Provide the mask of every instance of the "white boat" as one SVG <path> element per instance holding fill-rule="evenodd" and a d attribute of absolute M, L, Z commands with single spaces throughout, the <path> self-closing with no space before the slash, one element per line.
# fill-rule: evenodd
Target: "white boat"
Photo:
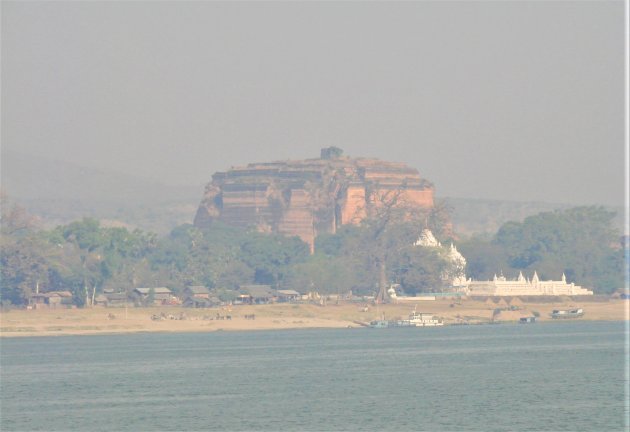
<path fill-rule="evenodd" d="M 584 312 L 582 308 L 576 308 L 578 309 L 560 310 L 553 310 L 551 314 L 551 317 L 555 319 L 570 318 L 578 318 L 583 316 Z"/>
<path fill-rule="evenodd" d="M 416 325 L 411 324 L 409 320 L 376 320 L 370 322 L 369 327 L 374 328 L 383 328 L 404 327 L 412 327 Z"/>
<path fill-rule="evenodd" d="M 390 327 L 390 325 L 389 321 L 385 320 L 373 320 L 375 321 L 371 321 L 369 325 L 372 328 L 386 328 Z"/>
<path fill-rule="evenodd" d="M 407 319 L 393 320 L 385 320 L 384 316 L 380 319 L 374 320 L 369 323 L 369 327 L 374 328 L 410 327 L 422 327 L 443 326 L 444 324 L 442 320 L 434 316 L 433 314 L 416 312 L 415 307 L 414 309 Z"/>
<path fill-rule="evenodd" d="M 424 313 L 418 312 L 417 313 L 415 309 L 409 316 L 408 320 L 411 326 L 421 327 L 434 326 L 443 326 L 444 324 L 442 320 L 429 313 Z"/>

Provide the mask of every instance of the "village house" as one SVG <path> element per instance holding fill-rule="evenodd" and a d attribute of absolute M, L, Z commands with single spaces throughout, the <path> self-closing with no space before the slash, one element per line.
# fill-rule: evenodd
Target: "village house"
<path fill-rule="evenodd" d="M 107 300 L 107 306 L 112 307 L 117 307 L 126 306 L 128 299 L 126 292 L 115 292 L 111 291 L 109 292 L 105 291 L 104 294 Z"/>
<path fill-rule="evenodd" d="M 210 295 L 210 292 L 208 288 L 204 286 L 187 286 L 183 292 L 183 296 L 182 301 L 189 297 L 209 299 Z"/>
<path fill-rule="evenodd" d="M 43 308 L 48 307 L 47 302 L 47 298 L 46 294 L 40 293 L 34 293 L 36 294 L 32 294 L 29 298 L 29 301 L 28 308 L 35 309 Z"/>
<path fill-rule="evenodd" d="M 278 301 L 281 302 L 295 302 L 299 300 L 301 300 L 301 294 L 298 292 L 294 290 L 277 290 L 276 293 L 277 293 Z"/>
<path fill-rule="evenodd" d="M 49 306 L 53 308 L 58 307 L 63 307 L 67 306 L 72 305 L 72 293 L 69 291 L 55 291 L 47 293 Z"/>
<path fill-rule="evenodd" d="M 187 297 L 183 300 L 182 305 L 183 307 L 196 308 L 208 308 L 220 305 L 221 301 L 216 297 L 203 298 L 193 297 Z"/>
<path fill-rule="evenodd" d="M 210 297 L 210 291 L 207 287 L 203 286 L 187 286 L 183 292 L 182 299 L 182 304 L 184 307 L 201 308 L 206 308 L 211 307 L 220 303 L 220 301 L 215 297 Z"/>
<path fill-rule="evenodd" d="M 245 304 L 266 304 L 271 303 L 277 300 L 278 298 L 277 292 L 268 285 L 242 285 L 240 288 L 241 295 L 239 295 L 239 301 Z"/>
<path fill-rule="evenodd" d="M 36 293 L 31 295 L 29 299 L 29 307 L 34 309 L 47 308 L 52 308 L 71 307 L 73 304 L 72 292 L 68 291 L 53 291 L 45 293 Z"/>
<path fill-rule="evenodd" d="M 126 292 L 115 292 L 111 289 L 105 289 L 102 293 L 95 296 L 94 301 L 94 306 L 109 307 L 124 307 L 127 303 L 127 296 Z"/>
<path fill-rule="evenodd" d="M 152 290 L 153 292 L 153 303 L 160 305 L 170 304 L 173 298 L 172 291 L 165 287 L 160 287 L 148 288 L 142 287 L 144 288 L 134 288 L 134 294 L 143 302 L 149 301 L 148 300 Z"/>
<path fill-rule="evenodd" d="M 94 306 L 98 306 L 107 307 L 108 305 L 108 301 L 107 297 L 103 294 L 98 294 L 94 299 Z"/>

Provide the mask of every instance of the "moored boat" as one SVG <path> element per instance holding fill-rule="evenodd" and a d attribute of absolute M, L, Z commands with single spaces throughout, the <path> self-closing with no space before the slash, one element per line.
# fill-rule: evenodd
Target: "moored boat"
<path fill-rule="evenodd" d="M 404 327 L 410 327 L 415 326 L 410 323 L 409 320 L 375 320 L 370 322 L 369 327 L 374 328 L 383 328 Z"/>
<path fill-rule="evenodd" d="M 578 318 L 583 316 L 584 312 L 582 308 L 576 308 L 578 309 L 558 310 L 553 310 L 551 314 L 551 317 L 555 319 Z"/>
<path fill-rule="evenodd" d="M 429 313 L 423 313 L 414 311 L 409 315 L 409 321 L 412 326 L 420 327 L 435 326 L 443 326 L 444 324 L 442 320 Z"/>
<path fill-rule="evenodd" d="M 387 320 L 383 319 L 371 321 L 369 325 L 372 328 L 410 327 L 424 327 L 443 326 L 444 324 L 442 320 L 429 313 L 419 313 L 414 310 L 409 316 L 408 319 L 394 320 Z"/>
<path fill-rule="evenodd" d="M 374 328 L 385 328 L 389 327 L 389 321 L 385 320 L 374 320 L 369 323 L 369 327 Z"/>

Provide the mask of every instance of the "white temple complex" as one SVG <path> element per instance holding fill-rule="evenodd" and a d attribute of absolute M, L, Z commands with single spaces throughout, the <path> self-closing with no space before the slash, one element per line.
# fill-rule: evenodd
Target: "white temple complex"
<path fill-rule="evenodd" d="M 563 296 L 593 295 L 593 291 L 583 288 L 572 283 L 567 283 L 564 273 L 560 281 L 551 280 L 541 281 L 535 271 L 531 280 L 524 277 L 521 272 L 516 280 L 508 280 L 501 274 L 498 278 L 495 273 L 493 280 L 485 281 L 474 281 L 467 279 L 465 274 L 466 260 L 452 243 L 448 251 L 444 251 L 442 246 L 429 229 L 423 229 L 419 238 L 413 245 L 417 246 L 442 249 L 442 253 L 451 264 L 451 269 L 448 273 L 443 275 L 443 280 L 448 284 L 451 291 L 463 293 L 472 296 Z"/>
<path fill-rule="evenodd" d="M 563 295 L 567 296 L 588 295 L 593 295 L 593 291 L 583 288 L 572 283 L 567 283 L 564 273 L 560 281 L 549 280 L 547 281 L 541 281 L 535 271 L 531 280 L 525 278 L 521 272 L 516 280 L 508 280 L 502 275 L 498 277 L 495 275 L 492 281 L 471 281 L 468 285 L 468 295 L 475 296 L 558 296 Z"/>

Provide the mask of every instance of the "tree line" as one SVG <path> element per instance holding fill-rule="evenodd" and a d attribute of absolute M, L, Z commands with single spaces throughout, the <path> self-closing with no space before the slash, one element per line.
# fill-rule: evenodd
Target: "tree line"
<path fill-rule="evenodd" d="M 568 282 L 574 282 L 602 294 L 611 293 L 625 286 L 625 281 L 628 274 L 628 251 L 627 238 L 613 228 L 615 214 L 600 207 L 590 206 L 541 213 L 525 218 L 523 222 L 507 222 L 491 237 L 476 236 L 459 243 L 459 249 L 468 261 L 467 274 L 477 280 L 492 278 L 494 274 L 501 271 L 508 277 L 515 277 L 520 271 L 531 274 L 536 270 L 542 279 L 559 279 L 564 272 Z"/>
<path fill-rule="evenodd" d="M 410 295 L 444 290 L 444 277 L 451 269 L 444 249 L 412 246 L 423 227 L 427 225 L 444 244 L 452 240 L 448 225 L 447 209 L 438 207 L 430 212 L 410 219 L 409 213 L 393 205 L 385 205 L 372 217 L 359 226 L 344 225 L 334 234 L 324 234 L 317 236 L 314 254 L 310 254 L 308 246 L 298 238 L 258 232 L 216 223 L 204 231 L 189 224 L 178 226 L 167 236 L 160 238 L 152 233 L 124 228 L 102 226 L 98 220 L 88 218 L 48 230 L 38 229 L 22 208 L 4 205 L 2 211 L 2 229 L 0 256 L 1 275 L 0 293 L 3 304 L 25 305 L 32 293 L 65 290 L 72 292 L 75 305 L 83 306 L 92 292 L 99 293 L 108 288 L 129 293 L 136 287 L 166 286 L 179 293 L 188 285 L 201 285 L 223 291 L 237 290 L 242 285 L 259 283 L 306 293 L 314 290 L 323 294 L 353 292 L 360 295 L 377 295 L 391 283 L 397 283 Z M 623 286 L 627 265 L 618 235 L 610 226 L 614 214 L 597 207 L 581 207 L 563 211 L 542 213 L 519 222 L 506 223 L 490 238 L 475 237 L 457 242 L 458 246 L 468 261 L 467 274 L 478 280 L 486 279 L 500 271 L 509 276 L 521 270 L 537 270 L 542 278 L 557 279 L 564 272 L 569 280 L 605 294 Z"/>

